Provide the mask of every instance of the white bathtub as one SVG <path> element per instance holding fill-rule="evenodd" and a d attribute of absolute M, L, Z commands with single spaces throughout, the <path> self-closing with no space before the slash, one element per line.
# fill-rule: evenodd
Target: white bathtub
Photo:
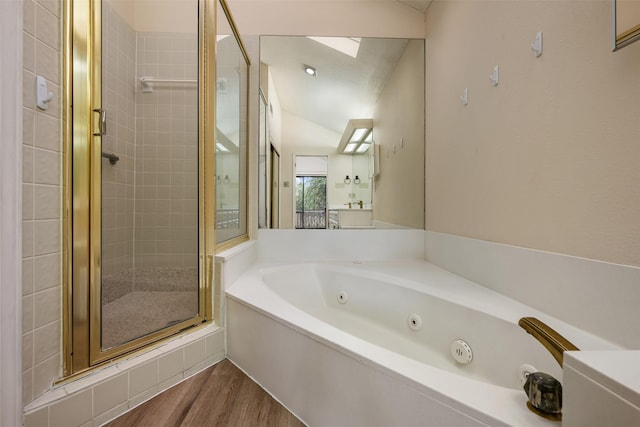
<path fill-rule="evenodd" d="M 527 363 L 562 380 L 562 370 L 543 346 L 516 324 L 521 317 L 532 316 L 544 321 L 582 349 L 616 349 L 614 345 L 426 262 L 414 261 L 340 263 L 258 264 L 241 276 L 227 291 L 228 357 L 250 375 L 305 422 L 312 426 L 446 426 L 509 425 L 520 426 L 559 425 L 542 419 L 528 410 L 520 376 L 521 366 Z M 450 352 L 451 343 L 463 339 L 474 353 L 471 363 L 463 365 L 456 362 Z"/>

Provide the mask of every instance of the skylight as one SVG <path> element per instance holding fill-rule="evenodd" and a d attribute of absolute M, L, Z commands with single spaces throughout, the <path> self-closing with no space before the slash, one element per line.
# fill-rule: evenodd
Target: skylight
<path fill-rule="evenodd" d="M 357 57 L 360 45 L 361 38 L 345 37 L 307 37 L 313 40 L 324 45 L 354 58 Z"/>

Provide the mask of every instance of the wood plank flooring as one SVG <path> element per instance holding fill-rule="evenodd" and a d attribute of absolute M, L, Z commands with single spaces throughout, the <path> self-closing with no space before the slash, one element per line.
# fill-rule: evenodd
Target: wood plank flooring
<path fill-rule="evenodd" d="M 198 427 L 209 426 L 258 427 L 262 426 L 285 427 L 293 427 L 304 426 L 304 424 L 229 361 L 226 359 L 164 392 L 105 425 L 105 427 Z"/>

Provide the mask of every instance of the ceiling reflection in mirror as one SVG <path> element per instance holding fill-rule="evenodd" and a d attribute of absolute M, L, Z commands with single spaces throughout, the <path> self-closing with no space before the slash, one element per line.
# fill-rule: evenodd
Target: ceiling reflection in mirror
<path fill-rule="evenodd" d="M 640 1 L 636 0 L 614 0 L 614 51 L 640 39 Z"/>
<path fill-rule="evenodd" d="M 266 136 L 260 138 L 260 218 L 268 218 L 277 212 L 279 228 L 295 228 L 301 202 L 297 202 L 295 156 L 328 156 L 326 177 L 326 228 L 352 229 L 391 228 L 424 228 L 424 138 L 425 114 L 424 39 L 278 36 L 261 36 L 260 41 L 260 89 L 263 102 L 260 129 Z M 274 151 L 280 156 L 279 171 L 267 170 L 271 163 L 268 157 Z M 279 210 L 270 205 L 275 191 L 278 196 Z M 271 221 L 259 220 L 261 228 L 274 223 L 271 217 Z M 277 187 L 268 182 L 275 176 L 279 178 Z"/>

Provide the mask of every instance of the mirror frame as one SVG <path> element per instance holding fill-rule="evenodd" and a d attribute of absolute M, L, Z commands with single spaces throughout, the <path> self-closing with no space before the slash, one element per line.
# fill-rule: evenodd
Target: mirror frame
<path fill-rule="evenodd" d="M 217 2 L 221 9 L 232 31 L 234 37 L 247 68 L 244 84 L 246 85 L 245 104 L 247 109 L 239 111 L 240 117 L 240 122 L 244 127 L 246 137 L 244 141 L 240 141 L 240 144 L 245 143 L 244 154 L 240 145 L 239 152 L 243 158 L 239 157 L 240 163 L 239 171 L 241 182 L 243 178 L 245 183 L 244 189 L 240 184 L 239 204 L 240 208 L 244 203 L 245 212 L 240 214 L 240 220 L 244 225 L 244 232 L 225 240 L 217 242 L 217 236 L 214 237 L 215 247 L 215 252 L 218 253 L 249 240 L 249 223 L 248 218 L 250 214 L 249 193 L 249 154 L 250 150 L 249 123 L 249 111 L 251 88 L 250 80 L 251 72 L 251 61 L 228 4 L 226 0 L 218 0 Z M 214 191 L 213 198 L 215 204 L 217 201 L 217 192 Z M 214 211 L 213 225 L 217 224 L 216 214 Z M 213 65 L 214 71 L 217 64 L 217 44 L 216 46 L 216 64 Z M 214 74 L 212 81 L 216 81 L 218 75 Z M 217 112 L 214 105 L 214 118 Z M 213 166 L 216 165 L 214 156 Z M 217 172 L 213 172 L 214 178 Z M 243 170 L 243 161 L 244 163 L 244 173 Z M 217 213 L 217 208 L 214 208 Z"/>

